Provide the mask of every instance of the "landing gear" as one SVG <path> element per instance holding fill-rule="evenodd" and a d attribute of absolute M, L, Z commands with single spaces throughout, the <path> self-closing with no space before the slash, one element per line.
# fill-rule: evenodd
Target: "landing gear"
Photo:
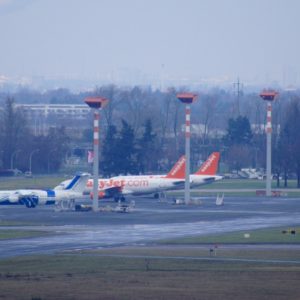
<path fill-rule="evenodd" d="M 163 192 L 159 192 L 161 193 L 156 193 L 154 194 L 154 198 L 160 200 L 166 199 L 166 194 Z"/>

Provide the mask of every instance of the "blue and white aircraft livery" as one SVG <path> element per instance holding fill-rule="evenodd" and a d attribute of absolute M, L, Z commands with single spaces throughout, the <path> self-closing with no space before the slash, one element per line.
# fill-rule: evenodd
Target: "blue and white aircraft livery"
<path fill-rule="evenodd" d="M 68 184 L 64 189 L 59 188 L 55 188 L 51 190 L 27 189 L 10 190 L 4 191 L 0 191 L 0 204 L 3 205 L 19 204 L 24 205 L 29 208 L 33 208 L 39 205 L 47 205 L 54 204 L 60 201 L 65 200 L 72 200 L 81 197 L 85 188 L 88 180 L 91 174 L 86 173 L 82 173 L 76 175 Z"/>

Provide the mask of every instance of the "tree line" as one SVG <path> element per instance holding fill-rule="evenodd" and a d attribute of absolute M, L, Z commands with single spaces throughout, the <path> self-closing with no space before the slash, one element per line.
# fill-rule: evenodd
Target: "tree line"
<path fill-rule="evenodd" d="M 8 97 L 3 108 L 0 121 L 0 156 L 3 169 L 13 169 L 17 167 L 24 172 L 33 169 L 39 173 L 48 173 L 59 170 L 63 162 L 66 153 L 68 149 L 68 145 L 70 140 L 63 128 L 50 128 L 47 135 L 43 135 L 35 136 L 29 129 L 27 125 L 27 121 L 21 110 L 14 107 L 14 100 L 12 97 Z"/>

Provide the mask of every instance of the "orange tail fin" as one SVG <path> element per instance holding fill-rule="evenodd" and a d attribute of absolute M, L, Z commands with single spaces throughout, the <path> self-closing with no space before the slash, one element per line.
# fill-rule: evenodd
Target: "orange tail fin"
<path fill-rule="evenodd" d="M 217 173 L 218 165 L 220 157 L 220 153 L 218 152 L 213 152 L 208 158 L 202 165 L 199 170 L 194 174 L 199 175 L 214 175 Z"/>
<path fill-rule="evenodd" d="M 184 155 L 180 157 L 180 158 L 173 167 L 170 171 L 166 176 L 165 178 L 172 178 L 181 179 L 185 178 L 185 168 L 186 160 Z"/>

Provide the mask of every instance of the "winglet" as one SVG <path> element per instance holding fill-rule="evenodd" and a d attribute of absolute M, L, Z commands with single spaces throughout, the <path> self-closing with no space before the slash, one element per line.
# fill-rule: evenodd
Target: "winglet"
<path fill-rule="evenodd" d="M 214 175 L 217 173 L 218 165 L 220 157 L 220 152 L 213 152 L 208 158 L 202 165 L 199 169 L 195 174 L 196 175 Z"/>
<path fill-rule="evenodd" d="M 180 157 L 180 158 L 173 167 L 170 171 L 165 177 L 166 178 L 172 178 L 181 179 L 185 178 L 185 168 L 186 160 L 184 155 Z"/>

